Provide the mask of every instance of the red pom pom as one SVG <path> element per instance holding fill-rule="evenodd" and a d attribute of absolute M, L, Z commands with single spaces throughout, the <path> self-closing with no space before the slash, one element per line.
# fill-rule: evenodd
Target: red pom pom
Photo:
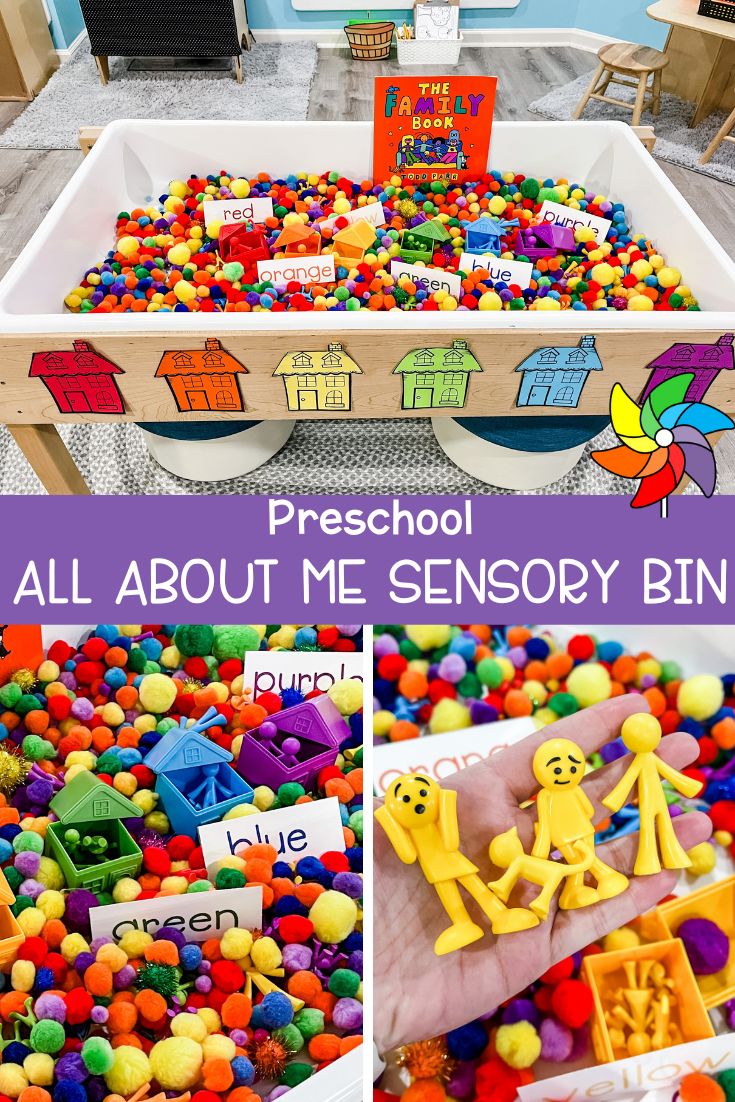
<path fill-rule="evenodd" d="M 735 835 L 735 801 L 729 800 L 721 800 L 715 802 L 710 808 L 708 813 L 713 825 L 713 830 L 723 830 Z"/>
<path fill-rule="evenodd" d="M 131 766 L 130 773 L 134 776 L 138 783 L 139 787 L 144 788 L 154 788 L 156 781 L 156 774 L 145 765 L 141 763 Z"/>
<path fill-rule="evenodd" d="M 229 994 L 241 990 L 245 982 L 245 976 L 241 968 L 233 961 L 223 959 L 212 963 L 210 975 L 212 981 L 219 990 Z M 211 997 L 214 992 L 209 992 L 209 1005 L 212 1005 Z"/>
<path fill-rule="evenodd" d="M 664 735 L 678 731 L 681 724 L 681 715 L 675 710 L 671 709 L 667 709 L 660 718 L 659 721 Z"/>
<path fill-rule="evenodd" d="M 81 685 L 90 685 L 96 680 L 101 679 L 106 671 L 105 667 L 102 663 L 93 661 L 81 661 L 75 666 L 74 675 L 77 681 Z"/>
<path fill-rule="evenodd" d="M 554 985 L 559 983 L 563 980 L 572 977 L 574 970 L 574 959 L 570 956 L 560 961 L 554 965 L 539 977 L 542 983 Z"/>
<path fill-rule="evenodd" d="M 336 766 L 332 765 L 324 768 L 318 773 L 317 784 L 318 788 L 322 789 L 328 780 L 345 776 Z"/>
<path fill-rule="evenodd" d="M 506 1063 L 496 1056 L 479 1066 L 476 1072 L 475 1088 L 477 1096 L 483 1102 L 514 1102 L 517 1097 L 517 1089 L 521 1084 L 521 1077 L 518 1071 L 509 1067 Z"/>
<path fill-rule="evenodd" d="M 335 627 L 327 627 L 318 632 L 317 637 L 317 644 L 321 647 L 327 649 L 333 647 L 339 639 L 339 630 Z"/>
<path fill-rule="evenodd" d="M 199 1089 L 191 1097 L 191 1102 L 221 1102 L 221 1096 L 210 1090 L 206 1089 Z"/>
<path fill-rule="evenodd" d="M 401 675 L 408 667 L 408 661 L 404 655 L 393 653 L 389 653 L 380 658 L 377 667 L 378 676 L 383 679 L 390 681 L 397 681 Z"/>
<path fill-rule="evenodd" d="M 430 701 L 434 704 L 438 703 L 440 699 L 447 698 L 457 699 L 457 690 L 454 685 L 439 678 L 430 682 L 428 688 L 428 696 Z"/>
<path fill-rule="evenodd" d="M 45 968 L 49 968 L 52 972 L 56 986 L 60 986 L 67 974 L 68 966 L 62 955 L 55 952 L 48 952 L 43 963 Z"/>
<path fill-rule="evenodd" d="M 187 658 L 183 667 L 185 673 L 190 677 L 200 680 L 208 679 L 209 675 L 209 667 L 201 656 Z"/>
<path fill-rule="evenodd" d="M 350 871 L 349 860 L 344 852 L 334 851 L 329 851 L 321 855 L 320 861 L 330 871 L 334 873 Z"/>
<path fill-rule="evenodd" d="M 58 640 L 52 644 L 47 653 L 48 659 L 63 668 L 67 661 L 73 658 L 75 651 L 66 641 Z"/>
<path fill-rule="evenodd" d="M 719 753 L 719 748 L 712 738 L 708 736 L 704 736 L 699 739 L 698 744 L 699 752 L 696 764 L 700 766 L 711 764 L 717 757 Z"/>
<path fill-rule="evenodd" d="M 544 1013 L 549 1013 L 551 1010 L 551 1004 L 553 989 L 549 987 L 541 987 L 534 993 L 533 1000 L 538 1009 Z"/>
<path fill-rule="evenodd" d="M 59 723 L 68 717 L 70 713 L 72 701 L 65 695 L 60 694 L 48 698 L 46 708 L 53 721 Z"/>
<path fill-rule="evenodd" d="M 17 955 L 19 959 L 31 961 L 37 969 L 45 959 L 49 951 L 47 944 L 41 937 L 33 936 L 27 938 L 18 950 Z"/>
<path fill-rule="evenodd" d="M 66 1006 L 66 1019 L 69 1024 L 74 1025 L 78 1025 L 89 1020 L 90 1015 L 94 1005 L 94 1000 L 84 987 L 78 987 L 67 993 L 65 998 Z"/>
<path fill-rule="evenodd" d="M 552 1007 L 556 1015 L 562 1023 L 573 1029 L 581 1028 L 591 1016 L 594 1006 L 592 993 L 588 986 L 579 979 L 564 979 L 555 989 L 552 995 Z"/>
<path fill-rule="evenodd" d="M 341 638 L 336 641 L 332 649 L 335 652 L 354 652 L 358 649 L 355 642 L 352 638 Z"/>
<path fill-rule="evenodd" d="M 595 644 L 592 638 L 588 635 L 575 635 L 569 641 L 567 647 L 568 654 L 576 661 L 588 661 L 595 653 Z"/>
<path fill-rule="evenodd" d="M 243 673 L 243 661 L 236 659 L 228 659 L 221 664 L 218 669 L 220 680 L 230 682 Z"/>
<path fill-rule="evenodd" d="M 188 859 L 196 847 L 193 839 L 185 835 L 176 835 L 171 838 L 167 844 L 168 854 L 172 861 L 183 861 Z"/>
<path fill-rule="evenodd" d="M 256 697 L 256 703 L 263 707 L 271 715 L 279 712 L 282 708 L 282 702 L 280 696 L 272 692 L 265 692 Z"/>
<path fill-rule="evenodd" d="M 278 927 L 279 936 L 285 944 L 304 943 L 311 937 L 314 931 L 313 923 L 309 919 L 299 915 L 287 915 L 280 919 Z"/>
<path fill-rule="evenodd" d="M 201 846 L 196 846 L 190 853 L 188 857 L 190 869 L 200 869 L 205 867 L 204 864 L 203 851 Z"/>
<path fill-rule="evenodd" d="M 202 1008 L 208 1004 L 207 997 L 203 994 L 195 991 L 188 994 L 186 1001 L 186 1009 L 188 1010 L 192 1009 L 197 1010 Z"/>
<path fill-rule="evenodd" d="M 160 848 L 155 846 L 144 847 L 143 854 L 143 865 L 147 871 L 161 877 L 167 876 L 171 870 L 171 860 L 166 850 Z"/>
<path fill-rule="evenodd" d="M 92 637 L 83 644 L 81 651 L 85 656 L 93 661 L 98 662 L 102 659 L 109 649 L 109 645 L 107 641 L 99 637 Z"/>

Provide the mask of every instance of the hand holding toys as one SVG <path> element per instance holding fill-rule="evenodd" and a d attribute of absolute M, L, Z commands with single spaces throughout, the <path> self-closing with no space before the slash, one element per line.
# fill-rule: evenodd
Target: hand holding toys
<path fill-rule="evenodd" d="M 601 860 L 595 853 L 594 808 L 581 785 L 585 772 L 585 755 L 577 744 L 565 738 L 552 738 L 540 744 L 533 758 L 533 773 L 541 788 L 536 801 L 537 812 L 536 833 L 531 855 L 525 853 L 515 825 L 490 840 L 489 855 L 492 864 L 506 870 L 500 878 L 485 885 L 476 866 L 461 852 L 455 791 L 445 790 L 423 774 L 408 774 L 393 782 L 376 817 L 401 861 L 408 865 L 418 861 L 426 880 L 434 886 L 453 924 L 438 937 L 434 949 L 437 956 L 452 952 L 481 938 L 484 930 L 471 919 L 460 894 L 460 885 L 474 898 L 490 921 L 493 934 L 517 932 L 547 920 L 555 892 L 561 887 L 558 907 L 569 911 L 620 895 L 628 886 L 628 878 Z M 624 776 L 603 801 L 610 810 L 619 811 L 637 782 L 641 829 L 635 875 L 660 872 L 657 839 L 665 868 L 688 868 L 689 858 L 676 838 L 661 781 L 669 781 L 683 796 L 694 797 L 702 785 L 664 763 L 654 752 L 662 737 L 659 721 L 645 712 L 627 718 L 621 732 L 625 746 L 635 754 Z M 528 881 L 542 889 L 526 908 L 505 906 L 518 881 Z M 552 852 L 558 851 L 564 860 L 552 860 Z M 594 884 L 585 884 L 587 874 Z"/>

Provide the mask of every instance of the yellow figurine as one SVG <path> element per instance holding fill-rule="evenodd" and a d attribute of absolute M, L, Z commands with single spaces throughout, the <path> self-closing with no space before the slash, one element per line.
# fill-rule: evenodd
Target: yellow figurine
<path fill-rule="evenodd" d="M 635 875 L 648 875 L 660 872 L 662 867 L 669 869 L 682 869 L 691 866 L 691 860 L 677 839 L 662 786 L 662 780 L 666 780 L 684 797 L 695 797 L 701 790 L 701 783 L 686 776 L 664 762 L 654 752 L 661 742 L 662 730 L 659 721 L 647 712 L 628 716 L 621 729 L 621 737 L 626 748 L 635 754 L 635 758 L 619 782 L 602 801 L 603 805 L 615 814 L 624 805 L 632 789 L 637 783 L 640 829 L 638 852 L 634 870 Z"/>
<path fill-rule="evenodd" d="M 493 933 L 513 932 L 538 925 L 538 918 L 529 910 L 520 908 L 508 909 L 483 882 L 475 865 L 460 852 L 456 791 L 441 788 L 435 781 L 418 774 L 407 774 L 392 783 L 386 794 L 384 805 L 376 811 L 375 817 L 385 832 L 399 859 L 407 865 L 418 861 L 426 880 L 435 887 L 440 900 L 453 923 L 437 937 L 434 947 L 435 955 L 444 955 L 469 945 L 483 936 L 483 929 L 472 920 L 461 897 L 460 885 L 473 897 L 490 920 Z"/>
<path fill-rule="evenodd" d="M 580 861 L 573 865 L 525 854 L 515 826 L 509 830 L 495 837 L 489 847 L 489 858 L 494 865 L 507 870 L 498 880 L 488 883 L 489 888 L 506 904 L 518 880 L 524 880 L 540 886 L 543 890 L 529 904 L 529 909 L 543 921 L 547 919 L 553 896 L 565 878 L 574 875 L 583 875 L 592 865 L 594 858 L 594 846 L 581 842 L 577 843 L 579 849 L 587 851 Z"/>
<path fill-rule="evenodd" d="M 566 862 L 571 865 L 586 862 L 591 851 L 593 855 L 587 870 L 596 883 L 596 888 L 585 885 L 583 871 L 569 874 L 559 900 L 561 909 L 576 909 L 620 894 L 629 885 L 626 877 L 603 862 L 594 852 L 594 808 L 580 785 L 585 769 L 585 759 L 582 750 L 570 740 L 557 738 L 544 742 L 536 751 L 533 761 L 533 773 L 541 787 L 537 800 L 537 820 L 536 837 L 532 852 L 533 857 L 548 858 L 552 849 L 558 849 Z"/>

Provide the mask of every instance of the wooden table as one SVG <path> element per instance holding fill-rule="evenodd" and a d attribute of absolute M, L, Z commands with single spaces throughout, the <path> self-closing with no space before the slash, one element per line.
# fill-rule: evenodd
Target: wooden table
<path fill-rule="evenodd" d="M 653 19 L 670 25 L 665 50 L 671 61 L 663 73 L 663 90 L 697 105 L 689 126 L 694 127 L 713 112 L 722 111 L 729 115 L 735 105 L 735 23 L 699 15 L 697 0 L 658 0 L 647 8 L 647 14 Z"/>

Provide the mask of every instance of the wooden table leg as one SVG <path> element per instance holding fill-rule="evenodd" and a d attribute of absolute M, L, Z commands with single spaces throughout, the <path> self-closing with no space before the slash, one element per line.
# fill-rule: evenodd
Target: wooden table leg
<path fill-rule="evenodd" d="M 109 81 L 109 64 L 108 57 L 103 55 L 95 55 L 95 60 L 102 85 L 107 85 Z"/>
<path fill-rule="evenodd" d="M 54 495 L 90 495 L 90 490 L 65 445 L 54 424 L 30 425 L 8 425 L 9 431 L 49 494 Z"/>
<path fill-rule="evenodd" d="M 723 104 L 732 89 L 732 74 L 735 63 L 735 48 L 731 42 L 720 40 L 717 52 L 707 80 L 698 100 L 696 110 L 689 125 L 695 127 L 708 116 L 719 110 L 723 110 Z"/>
<path fill-rule="evenodd" d="M 238 84 L 243 84 L 243 77 L 242 60 L 240 54 L 234 58 L 234 62 L 236 79 Z"/>

